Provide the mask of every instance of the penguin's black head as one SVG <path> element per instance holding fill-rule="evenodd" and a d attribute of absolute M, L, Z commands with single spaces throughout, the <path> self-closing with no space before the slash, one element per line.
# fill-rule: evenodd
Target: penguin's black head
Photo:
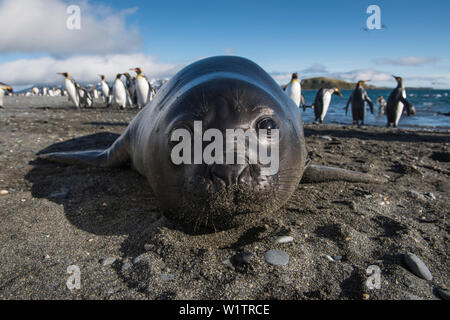
<path fill-rule="evenodd" d="M 332 94 L 335 94 L 342 97 L 343 96 L 339 89 L 338 88 L 334 88 L 334 90 Z"/>
<path fill-rule="evenodd" d="M 105 76 L 103 75 L 99 75 L 101 79 L 101 80 L 105 80 Z"/>
<path fill-rule="evenodd" d="M 65 77 L 66 78 L 68 78 L 70 75 L 70 73 L 66 72 L 62 73 L 57 73 Z"/>
<path fill-rule="evenodd" d="M 139 67 L 135 67 L 137 68 L 131 69 L 129 70 L 135 71 L 138 75 L 142 73 L 142 69 Z"/>
<path fill-rule="evenodd" d="M 120 79 L 122 75 L 121 73 L 120 73 L 116 75 L 116 79 Z"/>
<path fill-rule="evenodd" d="M 370 80 L 359 80 L 357 83 L 357 87 L 363 87 L 366 82 Z"/>
<path fill-rule="evenodd" d="M 297 79 L 298 79 L 298 73 L 293 73 L 292 76 L 292 80 Z"/>
<path fill-rule="evenodd" d="M 393 76 L 396 80 L 398 85 L 401 86 L 403 85 L 403 81 L 402 77 L 396 76 L 393 75 Z"/>

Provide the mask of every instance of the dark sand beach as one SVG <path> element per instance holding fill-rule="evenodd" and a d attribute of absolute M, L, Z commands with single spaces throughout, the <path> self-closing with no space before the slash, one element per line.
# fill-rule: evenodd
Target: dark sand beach
<path fill-rule="evenodd" d="M 191 232 L 165 217 L 159 209 L 147 181 L 129 168 L 106 169 L 62 165 L 37 159 L 36 153 L 40 151 L 84 149 L 109 146 L 123 131 L 137 111 L 102 108 L 75 110 L 67 103 L 67 98 L 23 97 L 6 97 L 4 109 L 0 109 L 0 190 L 7 190 L 0 197 L 0 299 L 426 299 L 440 299 L 436 288 L 449 288 L 449 239 L 450 137 L 449 132 L 417 131 L 371 127 L 359 129 L 349 125 L 305 125 L 305 132 L 309 154 L 314 163 L 341 167 L 387 177 L 387 184 L 372 184 L 337 182 L 310 184 L 300 184 L 290 200 L 272 216 L 239 228 L 213 233 Z M 419 278 L 407 268 L 402 255 L 409 251 L 420 257 L 434 276 L 432 282 Z M 271 249 L 279 249 L 289 254 L 290 260 L 286 266 L 271 266 L 264 261 L 264 253 Z M 371 290 L 366 286 L 367 268 L 376 264 L 381 270 L 381 288 Z M 69 290 L 66 285 L 69 275 L 67 267 L 77 265 L 81 272 L 81 289 Z M 248 264 L 223 262 L 242 251 L 254 253 Z M 287 243 L 275 243 L 281 235 L 291 235 L 294 241 Z"/>

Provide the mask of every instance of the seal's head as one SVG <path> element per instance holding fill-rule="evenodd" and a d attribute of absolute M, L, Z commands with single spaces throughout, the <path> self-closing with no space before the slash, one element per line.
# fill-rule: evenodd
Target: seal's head
<path fill-rule="evenodd" d="M 302 125 L 299 110 L 268 74 L 255 64 L 246 59 L 235 57 L 216 57 L 201 61 L 175 77 L 161 89 L 156 98 L 155 107 L 159 106 L 160 110 L 149 142 L 154 153 L 148 161 L 152 188 L 169 216 L 181 218 L 191 224 L 211 226 L 217 229 L 230 227 L 275 211 L 287 200 L 296 188 L 304 170 L 306 155 Z"/>

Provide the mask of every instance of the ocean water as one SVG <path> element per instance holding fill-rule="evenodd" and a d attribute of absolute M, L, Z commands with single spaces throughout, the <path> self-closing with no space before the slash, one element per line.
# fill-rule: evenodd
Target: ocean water
<path fill-rule="evenodd" d="M 450 116 L 440 115 L 439 113 L 450 113 L 450 90 L 406 90 L 407 100 L 413 104 L 416 110 L 416 115 L 408 117 L 405 112 L 401 118 L 398 127 L 411 129 L 428 128 L 440 130 L 446 130 L 450 129 Z M 345 105 L 353 90 L 342 90 L 343 97 L 333 95 L 324 123 L 335 124 L 352 124 L 351 107 L 349 106 L 348 116 L 345 115 Z M 374 103 L 374 114 L 370 114 L 370 107 L 366 104 L 367 110 L 365 124 L 372 126 L 386 126 L 386 115 L 378 115 L 379 107 L 376 100 L 379 96 L 383 96 L 387 102 L 391 90 L 367 90 L 367 93 Z M 317 90 L 303 90 L 303 94 L 307 105 L 311 105 L 314 101 Z M 314 121 L 314 111 L 309 107 L 305 112 L 301 111 L 304 123 L 310 123 Z"/>

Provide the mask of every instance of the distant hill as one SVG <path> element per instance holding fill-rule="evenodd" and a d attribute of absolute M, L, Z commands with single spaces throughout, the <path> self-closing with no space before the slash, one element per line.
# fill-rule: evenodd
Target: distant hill
<path fill-rule="evenodd" d="M 342 80 L 323 77 L 316 77 L 312 78 L 304 79 L 301 81 L 302 89 L 309 90 L 313 89 L 316 90 L 323 88 L 331 88 L 336 87 L 342 90 L 354 89 L 357 83 L 353 83 Z M 372 85 L 365 84 L 366 89 L 376 89 L 376 87 Z"/>
<path fill-rule="evenodd" d="M 304 79 L 301 81 L 302 89 L 307 90 L 317 90 L 323 88 L 331 88 L 336 87 L 342 90 L 352 90 L 356 87 L 356 83 L 348 82 L 343 80 L 323 77 L 317 77 L 313 78 Z M 369 84 L 365 84 L 365 88 L 368 90 L 392 90 L 395 86 L 389 87 L 378 87 Z M 433 90 L 433 88 L 429 87 L 406 87 L 406 90 Z"/>

